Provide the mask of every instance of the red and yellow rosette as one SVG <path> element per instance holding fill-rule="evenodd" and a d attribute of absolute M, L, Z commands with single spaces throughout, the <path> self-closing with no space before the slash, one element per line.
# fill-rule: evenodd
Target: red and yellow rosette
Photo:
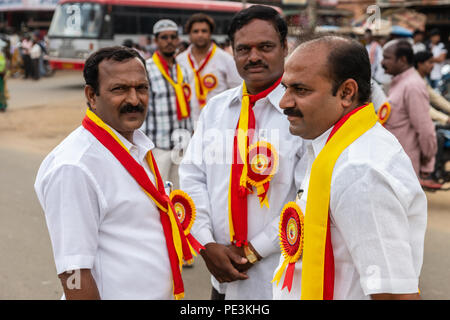
<path fill-rule="evenodd" d="M 183 91 L 187 101 L 190 101 L 192 92 L 191 89 L 190 85 L 186 83 L 183 83 L 182 86 Z"/>
<path fill-rule="evenodd" d="M 261 207 L 265 204 L 268 208 L 269 205 L 267 197 L 270 181 L 275 173 L 277 172 L 278 166 L 278 155 L 274 147 L 268 141 L 259 141 L 249 147 L 248 158 L 248 163 L 247 182 L 252 186 L 256 187 L 258 196 L 260 201 Z"/>
<path fill-rule="evenodd" d="M 390 115 L 391 111 L 391 107 L 389 103 L 389 102 L 386 101 L 378 110 L 377 114 L 379 121 L 383 126 L 386 121 L 387 121 Z"/>
<path fill-rule="evenodd" d="M 276 281 L 277 286 L 278 285 L 285 270 L 286 270 L 282 291 L 286 286 L 290 292 L 292 287 L 293 277 L 295 268 L 295 264 L 301 256 L 303 248 L 304 226 L 304 219 L 303 214 L 299 206 L 295 202 L 291 201 L 286 204 L 283 209 L 280 216 L 279 231 L 280 246 L 284 259 L 282 266 L 278 270 L 273 278 L 272 283 Z"/>
<path fill-rule="evenodd" d="M 199 253 L 201 249 L 205 248 L 191 235 L 190 231 L 195 220 L 196 213 L 196 209 L 193 201 L 189 195 L 181 190 L 176 189 L 171 192 L 169 197 L 173 205 L 173 207 L 183 229 L 186 237 L 189 243 L 190 248 L 193 255 L 196 256 L 195 252 Z M 188 261 L 186 262 L 190 263 L 193 261 Z"/>
<path fill-rule="evenodd" d="M 202 78 L 202 83 L 205 89 L 206 87 L 207 91 L 211 91 L 215 89 L 216 88 L 218 84 L 218 80 L 216 76 L 213 74 L 210 73 L 205 75 Z"/>

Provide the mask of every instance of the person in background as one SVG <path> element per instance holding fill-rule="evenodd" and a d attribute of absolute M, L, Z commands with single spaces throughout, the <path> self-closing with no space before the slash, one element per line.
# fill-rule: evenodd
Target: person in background
<path fill-rule="evenodd" d="M 444 44 L 440 40 L 440 33 L 439 29 L 434 29 L 430 31 L 430 42 L 429 46 L 431 51 L 433 55 L 433 61 L 434 65 L 429 77 L 431 87 L 435 89 L 439 81 L 442 77 L 441 70 L 444 64 L 445 58 L 446 60 L 447 51 Z"/>
<path fill-rule="evenodd" d="M 190 70 L 192 74 L 190 86 L 193 89 L 191 103 L 193 121 L 196 122 L 203 108 L 210 99 L 216 95 L 226 90 L 240 85 L 242 80 L 237 71 L 233 58 L 213 42 L 211 37 L 215 29 L 215 21 L 209 16 L 202 13 L 198 13 L 191 16 L 188 20 L 185 26 L 185 31 L 189 36 L 191 44 L 186 51 L 177 56 L 177 61 L 188 70 Z"/>
<path fill-rule="evenodd" d="M 33 67 L 32 68 L 32 63 L 30 55 L 30 52 L 33 46 L 33 42 L 30 35 L 26 34 L 21 42 L 21 55 L 24 67 L 24 78 L 27 79 L 32 77 Z"/>
<path fill-rule="evenodd" d="M 419 74 L 425 82 L 429 96 L 430 105 L 430 114 L 432 119 L 443 125 L 450 124 L 450 102 L 447 100 L 434 89 L 430 86 L 426 79 L 430 74 L 434 64 L 433 61 L 433 54 L 428 51 L 422 51 L 414 54 L 414 64 L 415 68 Z"/>
<path fill-rule="evenodd" d="M 6 76 L 8 69 L 7 70 L 8 62 L 4 50 L 7 46 L 0 46 L 0 112 L 5 112 L 7 108 L 7 95 L 6 80 Z M 0 41 L 4 42 L 5 41 L 1 40 Z"/>
<path fill-rule="evenodd" d="M 437 150 L 437 144 L 435 128 L 433 123 L 429 114 L 430 111 L 429 96 L 426 86 L 423 80 L 413 67 L 414 61 L 414 56 L 411 44 L 405 40 L 394 40 L 387 43 L 384 48 L 384 58 L 382 62 L 383 67 L 387 73 L 393 75 L 393 77 L 389 91 L 388 98 L 391 105 L 391 112 L 389 117 L 385 123 L 385 127 L 397 138 L 410 158 L 416 173 L 424 187 L 435 188 L 442 187 L 432 179 L 431 174 L 434 170 L 435 157 Z"/>
<path fill-rule="evenodd" d="M 32 68 L 32 76 L 33 80 L 39 80 L 40 78 L 40 74 L 39 63 L 42 55 L 42 51 L 41 47 L 38 42 L 38 40 L 35 36 L 33 39 L 33 43 L 32 47 L 30 51 L 31 64 Z"/>
<path fill-rule="evenodd" d="M 412 38 L 413 42 L 412 46 L 414 54 L 421 51 L 425 51 L 426 49 L 426 47 L 424 43 L 424 39 L 425 33 L 422 31 L 418 29 L 417 29 L 413 32 L 413 36 Z"/>
<path fill-rule="evenodd" d="M 163 19 L 154 24 L 153 31 L 157 48 L 152 57 L 145 61 L 149 73 L 150 87 L 149 107 L 146 119 L 141 128 L 144 132 L 154 143 L 156 147 L 153 152 L 157 161 L 160 165 L 161 175 L 165 181 L 170 181 L 177 190 L 179 185 L 178 166 L 193 131 L 193 125 L 191 117 L 191 110 L 189 101 L 193 90 L 189 87 L 190 79 L 188 71 L 176 61 L 175 56 L 177 46 L 179 41 L 178 26 L 173 20 Z"/>

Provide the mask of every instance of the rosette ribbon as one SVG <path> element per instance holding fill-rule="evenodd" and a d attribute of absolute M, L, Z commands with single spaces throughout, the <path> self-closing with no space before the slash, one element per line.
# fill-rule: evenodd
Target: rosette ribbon
<path fill-rule="evenodd" d="M 277 172 L 278 166 L 278 155 L 274 147 L 269 142 L 263 141 L 259 141 L 250 146 L 248 154 L 248 163 L 247 182 L 252 186 L 256 187 L 257 193 L 261 206 L 265 205 L 269 207 L 267 196 L 267 193 L 269 189 L 270 181 L 275 173 Z"/>
<path fill-rule="evenodd" d="M 291 291 L 295 267 L 295 264 L 299 259 L 302 253 L 303 248 L 304 220 L 303 214 L 299 206 L 295 202 L 291 201 L 286 204 L 283 209 L 280 216 L 279 231 L 280 246 L 284 257 L 284 260 L 281 266 L 277 271 L 272 281 L 278 285 L 284 272 L 285 274 L 282 290 L 287 287 L 289 292 Z"/>
<path fill-rule="evenodd" d="M 169 197 L 173 205 L 174 211 L 181 225 L 185 235 L 188 241 L 189 247 L 193 255 L 197 257 L 196 253 L 200 253 L 200 250 L 205 249 L 192 235 L 190 231 L 195 220 L 196 214 L 196 210 L 195 205 L 192 199 L 188 194 L 181 190 L 176 189 L 171 192 Z M 191 259 L 186 263 L 190 264 L 194 261 Z"/>
<path fill-rule="evenodd" d="M 384 126 L 385 123 L 389 118 L 391 111 L 391 107 L 389 103 L 389 102 L 386 101 L 378 110 L 377 114 L 380 124 L 382 124 Z"/>

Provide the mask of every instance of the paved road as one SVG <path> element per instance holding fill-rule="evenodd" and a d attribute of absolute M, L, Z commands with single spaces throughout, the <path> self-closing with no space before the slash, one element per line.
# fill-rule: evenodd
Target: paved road
<path fill-rule="evenodd" d="M 48 150 L 32 151 L 20 146 L 4 146 L 0 130 L 0 299 L 58 299 L 62 292 L 56 274 L 48 235 L 44 217 L 35 195 L 33 185 L 37 169 Z M 448 247 L 450 240 L 450 192 L 427 194 L 429 201 L 429 216 L 425 247 L 424 262 L 420 284 L 423 299 L 450 299 L 450 253 Z M 12 110 L 34 106 L 38 117 L 39 111 L 38 105 L 59 104 L 63 107 L 70 101 L 82 102 L 82 82 L 79 74 L 60 74 L 53 78 L 37 82 L 25 81 L 14 79 L 8 83 L 12 98 L 9 103 Z M 192 269 L 184 269 L 184 275 L 187 299 L 208 299 L 210 292 L 209 275 L 200 257 Z M 3 119 L 0 113 L 0 124 Z"/>

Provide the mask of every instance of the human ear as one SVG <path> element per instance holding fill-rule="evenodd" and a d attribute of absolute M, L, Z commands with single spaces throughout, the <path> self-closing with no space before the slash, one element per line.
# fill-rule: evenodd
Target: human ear
<path fill-rule="evenodd" d="M 96 97 L 95 90 L 89 85 L 85 85 L 84 91 L 87 102 L 88 107 L 92 110 L 95 110 Z"/>
<path fill-rule="evenodd" d="M 355 100 L 356 101 L 357 100 L 358 86 L 357 82 L 353 79 L 348 79 L 342 83 L 339 89 L 338 93 L 338 97 L 340 98 L 342 106 L 346 108 L 353 106 Z"/>

